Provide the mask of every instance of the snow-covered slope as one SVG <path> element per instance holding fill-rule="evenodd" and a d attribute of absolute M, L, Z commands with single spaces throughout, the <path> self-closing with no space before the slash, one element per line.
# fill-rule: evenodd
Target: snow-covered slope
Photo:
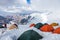
<path fill-rule="evenodd" d="M 19 27 L 18 25 L 19 29 L 10 30 L 6 31 L 3 35 L 0 36 L 0 40 L 15 40 L 24 32 L 28 30 L 34 30 L 35 31 L 44 37 L 45 38 L 39 40 L 60 40 L 60 34 L 53 34 L 50 32 L 43 32 L 33 27 L 31 28 L 29 28 L 29 25 L 19 25 Z"/>
<path fill-rule="evenodd" d="M 0 5 L 0 15 L 3 15 L 4 16 L 4 15 L 14 15 L 14 14 L 17 15 L 17 14 L 22 13 L 22 14 L 28 14 L 29 12 L 30 16 L 32 16 L 33 19 L 30 19 L 29 22 L 27 23 L 27 25 L 18 25 L 18 29 L 14 29 L 14 30 L 8 30 L 4 32 L 2 35 L 2 30 L 0 30 L 0 33 L 1 35 L 0 35 L 0 40 L 17 40 L 18 37 L 24 32 L 28 30 L 31 30 L 31 29 L 35 30 L 38 33 L 44 37 L 43 39 L 40 39 L 40 40 L 60 40 L 60 34 L 53 34 L 51 32 L 43 32 L 33 27 L 32 28 L 29 28 L 29 26 L 31 23 L 38 23 L 41 22 L 41 23 L 52 23 L 52 22 L 56 22 L 60 24 L 60 13 L 55 13 L 56 9 L 57 9 L 58 12 L 58 9 L 60 10 L 59 8 L 60 7 L 59 4 L 58 5 L 52 2 L 52 0 L 51 1 L 47 1 L 45 0 L 45 1 L 42 1 L 42 0 L 40 1 L 40 0 L 32 0 L 32 4 L 30 5 L 29 4 L 26 4 L 26 0 L 24 1 L 23 0 L 21 1 L 21 0 L 14 0 L 12 1 L 12 0 L 8 1 L 7 0 L 2 0 L 2 1 L 0 0 L 0 3 L 1 5 Z M 52 13 L 47 13 L 43 11 L 44 9 L 45 11 L 48 10 L 48 11 L 51 11 L 52 10 Z M 43 13 L 40 13 L 40 10 L 42 10 Z M 58 2 L 56 0 L 53 0 L 53 1 Z M 3 3 L 2 5 L 1 3 Z M 38 10 L 38 12 L 36 10 Z M 7 4 L 5 5 L 5 4 Z M 47 5 L 47 4 L 49 4 Z M 53 4 L 51 5 L 51 4 Z M 51 2 L 52 2 L 52 3 Z M 40 5 L 40 6 L 39 6 Z M 58 7 L 57 6 L 58 6 Z M 56 8 L 57 7 L 57 8 Z M 32 14 L 31 14 L 32 13 Z M 34 17 L 34 18 L 33 17 Z"/>
<path fill-rule="evenodd" d="M 39 22 L 43 23 L 47 23 L 48 19 L 47 18 L 47 13 L 32 13 L 31 15 L 30 13 L 31 19 L 29 22 L 30 24 L 33 23 L 39 23 Z"/>
<path fill-rule="evenodd" d="M 52 13 L 46 16 L 49 16 L 47 17 L 48 19 L 48 23 L 56 22 L 60 24 L 60 14 L 58 13 Z"/>

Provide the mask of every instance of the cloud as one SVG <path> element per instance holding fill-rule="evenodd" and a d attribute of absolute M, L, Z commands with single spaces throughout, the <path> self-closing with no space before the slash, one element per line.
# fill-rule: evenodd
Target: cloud
<path fill-rule="evenodd" d="M 28 5 L 26 0 L 0 0 L 0 10 L 4 11 L 5 12 L 15 13 L 20 12 L 23 10 L 31 10 L 31 9 Z M 28 0 L 28 2 L 29 2 L 29 1 Z"/>
<path fill-rule="evenodd" d="M 24 6 L 20 7 L 12 6 L 13 7 L 8 6 L 10 7 L 5 8 L 7 7 L 4 8 L 0 7 L 0 11 L 1 10 L 5 12 L 16 13 L 20 13 L 24 10 L 29 11 L 27 10 L 31 10 L 31 8 L 29 6 L 28 8 Z"/>
<path fill-rule="evenodd" d="M 55 12 L 55 11 L 59 11 L 60 9 L 60 0 L 31 0 L 32 2 L 31 1 L 31 6 L 33 10 L 39 10 L 37 11 L 43 10 L 47 10 Z"/>
<path fill-rule="evenodd" d="M 27 0 L 29 1 L 25 0 L 0 0 L 0 6 L 5 6 L 3 7 L 7 6 L 11 6 L 15 5 L 15 6 L 19 5 L 20 6 L 24 6 L 22 5 L 26 6 L 28 2 L 29 3 L 31 1 Z"/>
<path fill-rule="evenodd" d="M 15 0 L 0 0 L 0 6 L 4 6 L 4 7 L 8 6 L 12 6 L 15 2 Z"/>
<path fill-rule="evenodd" d="M 37 11 L 35 10 L 40 11 L 44 11 L 49 10 L 47 11 L 57 12 L 55 13 L 59 12 L 60 8 L 60 0 L 0 0 L 0 10 L 7 12 L 9 12 L 14 13 L 19 12 L 23 10 L 34 10 Z M 31 2 L 30 6 L 28 3 L 30 3 Z"/>

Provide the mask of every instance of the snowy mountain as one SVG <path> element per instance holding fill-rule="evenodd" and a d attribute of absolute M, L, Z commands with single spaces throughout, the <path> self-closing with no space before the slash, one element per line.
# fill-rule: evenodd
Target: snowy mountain
<path fill-rule="evenodd" d="M 21 24 L 18 25 L 18 29 L 13 29 L 13 30 L 3 30 L 3 29 L 2 30 L 0 29 L 0 40 L 17 40 L 18 37 L 21 36 L 22 33 L 28 30 L 33 30 L 35 31 L 44 37 L 43 39 L 40 39 L 40 40 L 60 40 L 60 34 L 52 34 L 51 32 L 43 32 L 37 29 L 35 27 L 32 27 L 32 28 L 29 27 L 31 23 L 35 23 L 35 24 L 41 22 L 41 23 L 49 23 L 50 24 L 50 23 L 56 22 L 56 23 L 59 23 L 60 24 L 60 0 L 0 0 L 0 18 L 2 18 L 4 21 L 5 17 L 8 17 L 9 18 L 9 17 L 12 18 L 12 16 L 14 16 L 15 20 L 18 20 L 19 19 L 20 22 L 20 20 L 19 17 L 20 15 L 30 15 L 31 16 L 31 19 L 29 19 L 29 22 L 26 25 L 21 25 Z M 17 18 L 15 18 L 17 14 Z M 22 16 L 21 19 L 22 19 Z M 11 17 L 10 16 L 11 16 Z M 18 19 L 17 19 L 18 18 Z M 9 26 L 9 25 L 8 26 Z M 3 33 L 4 32 L 4 33 Z"/>

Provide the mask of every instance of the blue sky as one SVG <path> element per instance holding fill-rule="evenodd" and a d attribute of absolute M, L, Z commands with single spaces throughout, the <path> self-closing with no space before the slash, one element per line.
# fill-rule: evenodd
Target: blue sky
<path fill-rule="evenodd" d="M 31 0 L 27 0 L 27 3 L 30 4 L 31 4 Z"/>

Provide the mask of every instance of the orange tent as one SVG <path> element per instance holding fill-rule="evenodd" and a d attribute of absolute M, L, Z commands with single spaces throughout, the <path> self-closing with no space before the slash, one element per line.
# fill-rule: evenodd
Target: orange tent
<path fill-rule="evenodd" d="M 37 24 L 32 23 L 34 24 L 30 24 L 30 27 L 32 27 L 36 25 Z"/>
<path fill-rule="evenodd" d="M 57 28 L 53 31 L 53 33 L 60 34 L 60 27 Z"/>
<path fill-rule="evenodd" d="M 54 29 L 52 26 L 47 24 L 47 25 L 42 26 L 40 29 L 41 31 L 48 32 L 52 32 Z"/>

